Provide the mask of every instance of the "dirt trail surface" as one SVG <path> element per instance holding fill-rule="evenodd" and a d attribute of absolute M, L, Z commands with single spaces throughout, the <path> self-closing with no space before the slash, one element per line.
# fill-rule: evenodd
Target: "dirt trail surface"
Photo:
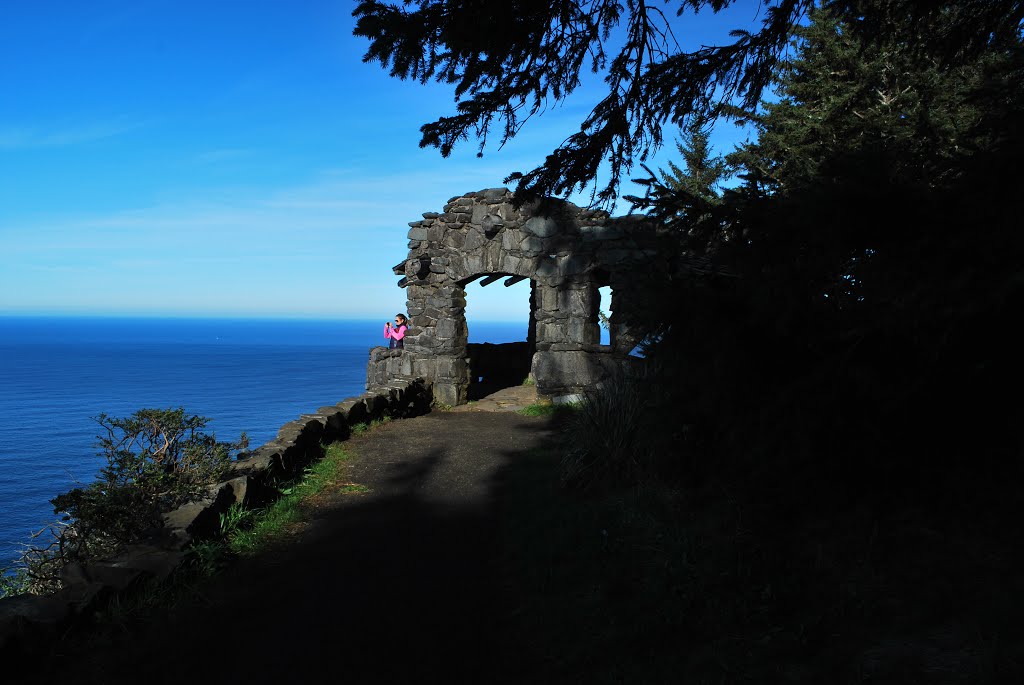
<path fill-rule="evenodd" d="M 204 589 L 204 602 L 176 609 L 171 615 L 86 657 L 70 654 L 51 663 L 55 670 L 78 682 L 113 683 L 217 682 L 228 683 L 405 682 L 489 683 L 516 679 L 515 644 L 507 644 L 498 565 L 500 549 L 498 515 L 504 469 L 552 436 L 548 421 L 505 411 L 450 411 L 389 423 L 350 440 L 345 447 L 353 456 L 343 480 L 367 487 L 367 492 L 343 494 L 336 489 L 318 501 L 310 522 L 265 556 L 238 562 Z"/>

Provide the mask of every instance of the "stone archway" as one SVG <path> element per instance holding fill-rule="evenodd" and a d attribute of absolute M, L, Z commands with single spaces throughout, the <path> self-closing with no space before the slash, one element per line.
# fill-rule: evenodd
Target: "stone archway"
<path fill-rule="evenodd" d="M 522 384 L 531 374 L 533 356 L 536 351 L 535 282 L 522 276 L 505 273 L 484 273 L 471 275 L 458 284 L 467 292 L 467 310 L 473 307 L 472 296 L 469 292 L 471 284 L 476 283 L 481 287 L 508 288 L 525 282 L 529 287 L 529 309 L 525 339 L 517 342 L 468 342 L 467 348 L 469 383 L 467 399 L 476 400 L 508 387 Z M 473 327 L 469 325 L 466 311 L 461 316 L 466 322 L 467 329 L 472 333 Z M 523 289 L 519 285 L 520 295 Z"/>
<path fill-rule="evenodd" d="M 599 286 L 614 284 L 617 301 L 628 302 L 629 279 L 621 276 L 639 268 L 655 255 L 656 230 L 636 217 L 612 219 L 604 211 L 581 209 L 569 202 L 548 199 L 515 207 L 510 190 L 499 188 L 470 193 L 450 199 L 442 212 L 424 212 L 422 220 L 410 222 L 408 258 L 393 269 L 406 290 L 410 329 L 403 352 L 378 355 L 388 363 L 383 370 L 369 369 L 368 378 L 380 378 L 397 374 L 422 377 L 432 384 L 436 401 L 454 406 L 466 401 L 470 374 L 465 285 L 478 279 L 512 282 L 531 279 L 530 341 L 533 349 L 531 372 L 540 394 L 554 397 L 574 395 L 597 386 L 622 366 L 632 364 L 621 344 L 601 345 L 598 316 Z M 613 320 L 613 342 L 629 340 L 628 331 Z"/>

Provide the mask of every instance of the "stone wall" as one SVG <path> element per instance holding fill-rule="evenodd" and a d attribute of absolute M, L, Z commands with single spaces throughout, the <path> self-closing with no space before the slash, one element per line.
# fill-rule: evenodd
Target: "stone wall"
<path fill-rule="evenodd" d="M 352 426 L 388 416 L 397 418 L 413 416 L 429 412 L 433 400 L 430 387 L 423 380 L 392 373 L 385 382 L 372 384 L 364 394 L 317 410 L 281 427 L 275 439 L 244 455 L 232 464 L 232 473 L 224 482 L 211 486 L 206 497 L 165 514 L 163 530 L 153 538 L 125 549 L 117 556 L 83 565 L 74 563 L 65 567 L 61 576 L 62 589 L 54 596 L 24 595 L 0 598 L 0 657 L 34 652 L 75 625 L 83 622 L 95 611 L 119 593 L 128 591 L 147 579 L 165 579 L 177 569 L 184 559 L 186 546 L 194 540 L 211 537 L 219 533 L 220 515 L 236 504 L 246 507 L 260 506 L 278 497 L 275 485 L 300 475 L 309 464 L 322 455 L 322 444 L 348 439 Z"/>
<path fill-rule="evenodd" d="M 432 383 L 437 401 L 453 405 L 465 402 L 470 379 L 468 359 L 465 286 L 482 277 L 484 285 L 503 279 L 506 286 L 529 278 L 531 285 L 529 340 L 534 350 L 531 373 L 541 394 L 555 397 L 572 395 L 597 387 L 620 365 L 638 341 L 614 313 L 628 304 L 633 288 L 633 276 L 665 252 L 657 247 L 664 238 L 657 227 L 638 217 L 613 218 L 603 211 L 583 209 L 567 202 L 547 199 L 515 207 L 510 190 L 502 188 L 472 192 L 449 200 L 440 212 L 425 212 L 422 219 L 410 223 L 407 260 L 393 268 L 406 291 L 410 326 L 400 372 L 423 377 Z M 612 286 L 611 345 L 601 345 L 598 315 L 599 287 Z"/>
<path fill-rule="evenodd" d="M 367 364 L 367 375 L 366 386 L 367 390 L 376 387 L 383 387 L 391 383 L 393 379 L 412 378 L 412 365 L 410 356 L 405 356 L 403 348 L 391 349 L 384 347 L 373 347 L 369 353 L 369 360 Z"/>

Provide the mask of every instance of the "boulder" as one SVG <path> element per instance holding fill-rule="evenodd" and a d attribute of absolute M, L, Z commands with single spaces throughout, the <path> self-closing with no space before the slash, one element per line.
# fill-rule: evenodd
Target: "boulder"
<path fill-rule="evenodd" d="M 179 550 L 169 550 L 147 545 L 131 545 L 115 557 L 95 564 L 88 565 L 86 569 L 94 581 L 100 579 L 95 576 L 95 568 L 108 569 L 135 570 L 160 581 L 166 580 L 181 564 L 184 559 L 184 553 Z"/>
<path fill-rule="evenodd" d="M 245 475 L 254 475 L 258 474 L 262 477 L 270 476 L 281 469 L 280 460 L 281 445 L 275 442 L 270 442 L 247 454 L 246 458 L 233 462 L 230 468 L 232 473 L 238 476 Z"/>
<path fill-rule="evenodd" d="M 164 527 L 169 530 L 180 547 L 195 539 L 201 539 L 215 535 L 220 530 L 220 514 L 225 513 L 236 500 L 234 487 L 225 482 L 214 487 L 210 496 L 203 500 L 186 504 L 170 512 L 165 513 L 162 517 Z"/>
<path fill-rule="evenodd" d="M 71 609 L 67 602 L 57 598 L 32 595 L 20 595 L 16 596 L 0 598 L 0 649 L 7 647 L 12 642 L 27 635 L 40 633 L 51 635 L 57 632 L 70 615 Z"/>
<path fill-rule="evenodd" d="M 317 414 L 323 417 L 325 421 L 324 432 L 323 438 L 325 442 L 332 442 L 346 439 L 349 435 L 349 430 L 346 413 L 340 408 L 336 406 L 329 406 L 318 409 Z"/>

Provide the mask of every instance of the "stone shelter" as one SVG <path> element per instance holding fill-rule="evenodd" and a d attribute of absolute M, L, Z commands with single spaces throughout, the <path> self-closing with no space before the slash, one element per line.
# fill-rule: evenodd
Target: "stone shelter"
<path fill-rule="evenodd" d="M 630 304 L 632 275 L 649 267 L 660 252 L 656 248 L 659 231 L 643 216 L 612 217 L 605 211 L 580 208 L 569 202 L 547 198 L 515 206 L 510 190 L 498 187 L 451 198 L 440 212 L 428 212 L 409 224 L 408 257 L 393 268 L 407 294 L 408 330 L 404 350 L 372 349 L 366 387 L 383 387 L 396 378 L 420 377 L 432 385 L 435 401 L 453 406 L 468 401 L 473 385 L 502 379 L 507 386 L 532 378 L 540 394 L 556 399 L 574 396 L 598 386 L 617 370 L 638 362 L 629 355 L 639 341 L 615 314 Z M 468 344 L 466 285 L 477 280 L 485 286 L 502 280 L 506 287 L 527 279 L 530 283 L 530 314 L 527 341 L 508 345 Z M 610 344 L 601 344 L 598 288 L 611 286 Z"/>

